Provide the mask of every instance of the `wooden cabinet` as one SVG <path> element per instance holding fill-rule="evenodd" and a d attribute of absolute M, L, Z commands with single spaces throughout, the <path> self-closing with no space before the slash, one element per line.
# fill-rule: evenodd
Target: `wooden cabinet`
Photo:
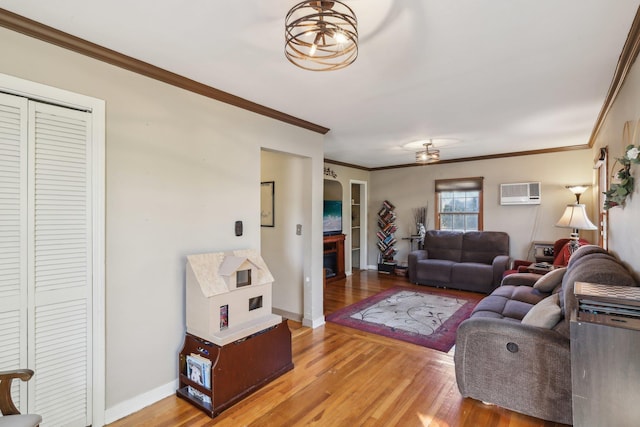
<path fill-rule="evenodd" d="M 179 386 L 177 396 L 188 401 L 212 417 L 214 417 L 266 384 L 293 368 L 292 357 L 291 335 L 286 320 L 280 324 L 244 338 L 227 345 L 219 346 L 189 333 L 186 334 L 183 348 L 179 356 Z M 194 353 L 211 361 L 211 388 L 207 388 L 191 380 L 187 375 L 186 357 Z M 190 386 L 206 396 L 207 401 L 198 398 L 188 391 Z"/>
<path fill-rule="evenodd" d="M 325 272 L 325 278 L 327 283 L 336 280 L 346 278 L 345 269 L 344 252 L 345 234 L 339 234 L 337 235 L 328 235 L 323 237 L 324 247 L 324 254 L 323 265 Z"/>

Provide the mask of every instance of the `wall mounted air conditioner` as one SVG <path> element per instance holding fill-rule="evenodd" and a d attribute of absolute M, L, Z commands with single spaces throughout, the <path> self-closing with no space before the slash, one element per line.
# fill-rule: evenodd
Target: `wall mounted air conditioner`
<path fill-rule="evenodd" d="M 518 183 L 500 184 L 500 205 L 521 205 L 540 204 L 541 197 L 540 190 L 540 182 L 530 182 L 526 183 Z"/>

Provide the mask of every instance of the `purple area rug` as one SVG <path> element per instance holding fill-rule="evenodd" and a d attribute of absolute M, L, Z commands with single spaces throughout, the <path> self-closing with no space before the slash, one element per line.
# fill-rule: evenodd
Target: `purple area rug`
<path fill-rule="evenodd" d="M 455 343 L 456 331 L 459 324 L 470 316 L 471 312 L 482 296 L 471 294 L 462 296 L 442 290 L 397 287 L 389 289 L 339 310 L 327 316 L 328 321 L 372 333 L 409 342 L 444 352 L 448 352 Z"/>

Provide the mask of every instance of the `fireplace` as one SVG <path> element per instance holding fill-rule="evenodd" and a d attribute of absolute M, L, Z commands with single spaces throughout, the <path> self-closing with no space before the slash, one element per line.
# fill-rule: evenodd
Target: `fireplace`
<path fill-rule="evenodd" d="M 323 266 L 325 273 L 325 278 L 327 279 L 335 277 L 337 274 L 337 253 L 333 252 L 324 254 Z"/>
<path fill-rule="evenodd" d="M 346 277 L 345 273 L 344 248 L 345 234 L 340 234 L 338 235 L 327 235 L 323 237 L 324 248 L 323 266 L 325 270 L 325 277 L 326 281 L 331 281 L 341 279 Z"/>

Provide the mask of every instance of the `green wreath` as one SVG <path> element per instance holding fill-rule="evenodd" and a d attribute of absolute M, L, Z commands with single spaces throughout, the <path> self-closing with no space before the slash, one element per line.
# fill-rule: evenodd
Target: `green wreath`
<path fill-rule="evenodd" d="M 604 192 L 605 196 L 604 209 L 607 210 L 616 206 L 624 206 L 626 199 L 634 190 L 634 178 L 631 174 L 631 164 L 640 164 L 640 146 L 635 146 L 632 144 L 626 147 L 625 153 L 624 157 L 616 159 L 623 167 L 615 174 L 619 181 L 611 184 L 609 190 Z"/>

